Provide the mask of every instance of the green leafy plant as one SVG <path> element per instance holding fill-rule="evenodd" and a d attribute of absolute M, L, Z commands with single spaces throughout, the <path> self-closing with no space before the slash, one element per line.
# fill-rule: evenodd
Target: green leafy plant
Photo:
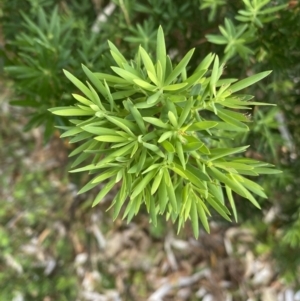
<path fill-rule="evenodd" d="M 248 58 L 249 55 L 254 53 L 251 48 L 245 45 L 251 43 L 254 39 L 254 35 L 255 31 L 254 28 L 249 28 L 247 24 L 241 25 L 235 27 L 233 23 L 230 19 L 225 19 L 225 27 L 220 25 L 219 28 L 222 35 L 216 35 L 210 34 L 205 36 L 209 42 L 221 45 L 226 45 L 224 50 L 225 56 L 224 60 L 227 60 L 233 56 L 237 53 L 244 59 Z"/>
<path fill-rule="evenodd" d="M 63 118 L 56 116 L 54 121 L 53 115 L 49 113 L 48 108 L 55 106 L 58 98 L 66 105 L 72 104 L 73 100 L 65 94 L 66 88 L 70 82 L 61 80 L 62 68 L 73 68 L 77 58 L 89 66 L 93 66 L 103 52 L 103 46 L 97 46 L 97 51 L 95 46 L 99 41 L 96 35 L 90 32 L 86 33 L 83 19 L 77 19 L 71 14 L 62 13 L 57 6 L 49 13 L 43 8 L 38 9 L 38 18 L 20 12 L 22 19 L 22 29 L 16 36 L 14 40 L 8 41 L 7 46 L 7 58 L 8 62 L 5 68 L 6 73 L 12 78 L 17 81 L 16 90 L 16 99 L 11 101 L 11 104 L 30 108 L 30 118 L 25 128 L 27 130 L 45 124 L 45 138 L 48 140 L 53 132 L 53 123 L 65 124 L 65 120 Z M 85 37 L 86 43 L 80 43 L 80 37 Z"/>
<path fill-rule="evenodd" d="M 129 29 L 132 34 L 125 37 L 124 40 L 129 42 L 135 45 L 137 44 L 140 45 L 147 50 L 152 47 L 148 47 L 151 45 L 155 45 L 155 41 L 156 31 L 154 27 L 154 24 L 149 21 L 145 21 L 142 25 L 138 24 L 135 26 L 130 26 Z"/>
<path fill-rule="evenodd" d="M 260 235 L 260 241 L 264 241 L 273 257 L 277 262 L 281 274 L 287 282 L 295 281 L 299 287 L 298 277 L 299 263 L 298 257 L 300 242 L 298 233 L 299 229 L 299 183 L 298 179 L 299 167 L 298 161 L 299 153 L 299 121 L 297 109 L 299 102 L 299 83 L 297 79 L 299 74 L 299 50 L 300 41 L 298 33 L 300 24 L 299 17 L 300 5 L 299 1 L 275 1 L 266 0 L 248 1 L 244 0 L 244 7 L 237 11 L 235 6 L 226 17 L 240 21 L 249 28 L 253 28 L 254 32 L 251 46 L 252 54 L 243 57 L 240 53 L 235 52 L 228 62 L 227 72 L 231 74 L 241 74 L 236 65 L 245 66 L 242 72 L 250 70 L 254 72 L 267 69 L 274 70 L 268 86 L 260 86 L 255 92 L 258 97 L 263 98 L 267 102 L 274 102 L 279 106 L 269 111 L 259 108 L 253 108 L 253 125 L 248 135 L 241 135 L 244 144 L 251 144 L 252 155 L 262 158 L 267 157 L 280 166 L 284 172 L 274 180 L 265 178 L 260 182 L 270 197 L 270 202 L 264 204 L 270 211 L 279 208 L 275 218 L 267 224 L 263 223 L 263 230 L 259 230 L 261 216 L 257 216 L 253 211 L 249 214 L 249 206 L 239 210 L 241 220 L 248 221 Z M 244 39 L 244 45 L 248 43 L 249 39 Z M 226 49 L 230 43 L 223 43 Z M 240 143 L 240 139 L 235 139 L 235 143 Z M 245 65 L 251 61 L 251 67 Z M 213 36 L 217 39 L 221 36 Z"/>
<path fill-rule="evenodd" d="M 252 193 L 265 198 L 264 189 L 244 176 L 257 176 L 264 173 L 278 173 L 269 164 L 236 155 L 245 151 L 248 146 L 226 147 L 226 139 L 233 138 L 237 132 L 248 131 L 248 118 L 238 110 L 247 110 L 250 105 L 260 105 L 264 104 L 251 101 L 252 96 L 235 93 L 259 81 L 268 75 L 270 71 L 263 72 L 239 81 L 235 79 L 221 79 L 223 68 L 219 63 L 218 55 L 208 54 L 191 75 L 187 75 L 187 67 L 195 49 L 190 50 L 175 67 L 166 52 L 163 30 L 159 28 L 157 36 L 157 50 L 154 62 L 146 51 L 140 46 L 134 60 L 128 61 L 118 50 L 116 46 L 109 42 L 110 52 L 117 65 L 111 67 L 116 75 L 93 72 L 83 65 L 83 69 L 89 80 L 86 85 L 67 71 L 64 71 L 69 80 L 84 94 L 72 94 L 78 102 L 75 106 L 51 108 L 51 112 L 56 115 L 69 117 L 72 125 L 68 127 L 59 127 L 65 131 L 61 137 L 72 137 L 70 143 L 87 140 L 74 150 L 70 156 L 79 155 L 73 164 L 73 172 L 87 172 L 97 175 L 78 192 L 83 193 L 108 180 L 94 200 L 93 206 L 97 205 L 113 187 L 116 183 L 121 182 L 121 187 L 111 204 L 114 209 L 114 219 L 118 216 L 122 207 L 126 207 L 122 217 L 130 221 L 139 211 L 141 205 L 145 204 L 152 223 L 156 225 L 158 214 L 164 214 L 174 222 L 178 219 L 178 231 L 189 218 L 192 223 L 195 237 L 199 234 L 198 219 L 202 223 L 205 229 L 209 231 L 208 219 L 213 209 L 226 219 L 230 220 L 230 212 L 226 205 L 223 193 L 223 187 L 236 220 L 237 214 L 232 192 L 234 192 L 249 200 L 256 207 L 261 207 Z M 81 167 L 77 166 L 92 156 L 92 163 Z"/>
<path fill-rule="evenodd" d="M 255 46 L 250 48 L 247 44 L 255 42 L 259 39 L 258 27 L 261 30 L 264 26 L 266 24 L 277 18 L 276 13 L 287 7 L 287 4 L 272 6 L 274 7 L 265 7 L 272 1 L 268 0 L 243 0 L 244 4 L 244 9 L 239 10 L 235 18 L 237 20 L 244 23 L 236 26 L 231 19 L 225 18 L 225 26 L 219 26 L 219 28 L 221 35 L 210 34 L 206 35 L 207 40 L 212 43 L 220 45 L 226 45 L 224 52 L 225 56 L 223 61 L 227 61 L 237 54 L 245 60 L 249 60 L 249 57 L 254 55 L 256 51 Z M 261 48 L 258 57 L 262 57 L 266 54 Z"/>
<path fill-rule="evenodd" d="M 219 6 L 222 6 L 226 4 L 226 1 L 224 0 L 202 0 L 204 1 L 199 1 L 200 3 L 200 9 L 203 10 L 209 8 L 210 10 L 210 12 L 208 16 L 208 19 L 210 22 L 214 20 L 215 17 L 218 10 Z"/>
<path fill-rule="evenodd" d="M 251 23 L 258 27 L 262 28 L 264 23 L 267 23 L 274 20 L 276 18 L 276 14 L 274 14 L 282 9 L 287 7 L 287 4 L 279 5 L 278 5 L 271 7 L 263 8 L 272 2 L 269 0 L 243 0 L 243 1 L 245 5 L 245 9 L 240 10 L 239 9 L 238 14 L 235 18 L 240 21 L 243 22 Z"/>

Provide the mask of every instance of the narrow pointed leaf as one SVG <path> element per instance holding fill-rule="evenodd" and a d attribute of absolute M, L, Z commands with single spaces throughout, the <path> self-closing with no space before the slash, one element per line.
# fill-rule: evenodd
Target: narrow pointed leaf
<path fill-rule="evenodd" d="M 231 92 L 234 93 L 247 87 L 248 87 L 261 80 L 270 74 L 273 71 L 265 71 L 251 76 L 238 82 L 234 84 L 230 87 Z"/>
<path fill-rule="evenodd" d="M 155 170 L 152 171 L 146 174 L 143 178 L 138 184 L 135 188 L 132 194 L 131 195 L 131 199 L 133 199 L 137 196 L 144 190 L 147 185 L 152 179 L 154 176 L 156 172 Z"/>
<path fill-rule="evenodd" d="M 191 201 L 190 217 L 192 225 L 193 233 L 196 239 L 199 237 L 199 230 L 198 215 L 196 201 L 194 198 Z"/>
<path fill-rule="evenodd" d="M 191 49 L 184 57 L 171 73 L 170 73 L 165 81 L 164 85 L 166 86 L 170 84 L 170 83 L 174 81 L 187 65 L 191 58 L 193 54 L 194 50 L 195 49 Z"/>
<path fill-rule="evenodd" d="M 63 71 L 66 76 L 81 92 L 86 95 L 88 99 L 93 99 L 93 95 L 91 91 L 79 80 L 69 72 L 67 70 L 63 70 Z"/>
<path fill-rule="evenodd" d="M 166 66 L 166 48 L 164 36 L 163 30 L 161 26 L 160 26 L 157 33 L 157 41 L 156 56 L 157 62 L 159 62 L 161 66 L 163 75 L 162 78 L 163 81 L 164 79 L 165 72 Z"/>
<path fill-rule="evenodd" d="M 52 108 L 48 110 L 55 115 L 64 116 L 92 116 L 96 113 L 91 109 L 87 110 L 83 110 L 79 108 L 73 107 L 55 107 L 57 108 Z"/>
<path fill-rule="evenodd" d="M 93 202 L 92 207 L 96 206 L 99 202 L 101 202 L 106 195 L 112 190 L 115 185 L 115 179 L 113 179 L 107 183 L 100 191 L 95 198 Z"/>

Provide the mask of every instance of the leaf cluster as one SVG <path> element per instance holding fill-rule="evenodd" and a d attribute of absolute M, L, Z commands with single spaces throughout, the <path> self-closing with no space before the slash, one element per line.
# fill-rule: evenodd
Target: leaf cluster
<path fill-rule="evenodd" d="M 195 49 L 190 50 L 177 65 L 172 64 L 170 57 L 167 56 L 163 31 L 160 26 L 157 35 L 157 44 L 156 55 L 153 59 L 141 45 L 138 50 L 134 60 L 128 61 L 119 51 L 115 45 L 109 42 L 110 53 L 116 63 L 111 68 L 116 75 L 97 72 L 93 72 L 83 65 L 83 69 L 88 79 L 86 85 L 66 70 L 65 74 L 81 93 L 73 95 L 77 102 L 76 106 L 51 108 L 51 112 L 56 115 L 69 117 L 72 126 L 59 127 L 65 131 L 61 137 L 70 137 L 70 144 L 86 140 L 69 155 L 79 155 L 73 164 L 73 172 L 88 172 L 95 175 L 79 192 L 85 192 L 105 182 L 93 203 L 95 207 L 119 181 L 121 186 L 111 205 L 114 209 L 114 219 L 118 216 L 122 207 L 126 207 L 122 216 L 129 221 L 139 212 L 140 207 L 144 204 L 149 212 L 151 222 L 156 225 L 158 214 L 163 214 L 174 222 L 178 219 L 178 231 L 187 220 L 191 220 L 195 237 L 199 235 L 199 219 L 207 231 L 209 231 L 208 218 L 213 210 L 229 221 L 231 213 L 225 203 L 223 189 L 226 194 L 235 219 L 237 220 L 237 214 L 233 196 L 233 192 L 249 200 L 256 207 L 260 207 L 253 193 L 261 197 L 267 197 L 260 186 L 245 176 L 278 173 L 268 164 L 238 155 L 246 150 L 247 146 L 235 147 L 224 147 L 222 136 L 234 138 L 235 134 L 248 130 L 248 118 L 239 110 L 248 110 L 250 105 L 262 105 L 251 100 L 253 96 L 237 94 L 237 92 L 259 81 L 268 75 L 270 71 L 262 72 L 239 81 L 235 79 L 221 79 L 223 68 L 217 55 L 210 54 L 205 57 L 192 74 L 187 73 L 188 64 Z M 91 156 L 93 157 L 92 163 L 81 167 L 77 167 Z"/>
<path fill-rule="evenodd" d="M 65 124 L 64 118 L 56 117 L 54 122 L 53 116 L 46 110 L 50 107 L 57 105 L 57 99 L 68 105 L 72 104 L 72 99 L 64 94 L 67 88 L 72 89 L 68 82 L 61 80 L 63 68 L 67 68 L 74 69 L 77 61 L 79 59 L 89 66 L 93 66 L 97 62 L 104 49 L 101 45 L 95 50 L 99 40 L 96 35 L 90 33 L 86 33 L 86 28 L 82 19 L 76 19 L 75 16 L 61 12 L 57 6 L 48 14 L 44 8 L 37 8 L 37 15 L 34 19 L 21 11 L 22 29 L 12 40 L 7 39 L 6 48 L 6 62 L 5 71 L 9 76 L 17 81 L 16 90 L 16 99 L 11 101 L 10 104 L 30 108 L 30 118 L 24 130 L 27 130 L 42 124 L 46 124 L 45 135 L 47 140 L 53 132 L 53 123 Z M 80 44 L 80 37 L 85 37 L 86 43 Z M 82 73 L 75 70 L 76 76 Z"/>
<path fill-rule="evenodd" d="M 235 26 L 232 20 L 225 18 L 225 26 L 219 26 L 219 28 L 221 35 L 210 34 L 206 35 L 209 42 L 221 45 L 226 45 L 224 52 L 225 56 L 223 61 L 227 61 L 236 54 L 237 54 L 245 60 L 249 60 L 249 57 L 254 55 L 253 46 L 251 48 L 246 44 L 252 43 L 259 40 L 259 31 L 268 23 L 275 20 L 278 17 L 276 13 L 286 8 L 286 4 L 270 6 L 271 2 L 270 0 L 243 0 L 244 9 L 239 9 L 235 18 L 237 20 L 243 23 L 242 24 Z"/>

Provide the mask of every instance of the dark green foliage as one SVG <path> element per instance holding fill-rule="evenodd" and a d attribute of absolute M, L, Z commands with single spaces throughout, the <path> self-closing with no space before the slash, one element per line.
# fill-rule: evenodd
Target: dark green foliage
<path fill-rule="evenodd" d="M 17 10 L 19 14 L 20 23 L 14 24 L 13 28 L 8 27 L 13 24 L 6 18 L 3 19 L 4 25 L 4 33 L 7 34 L 6 49 L 6 64 L 5 71 L 18 82 L 16 89 L 18 99 L 11 102 L 11 104 L 33 108 L 29 111 L 31 117 L 25 129 L 30 129 L 45 123 L 45 137 L 47 140 L 53 131 L 54 120 L 47 110 L 48 108 L 59 104 L 70 105 L 72 101 L 69 95 L 65 93 L 68 89 L 68 82 L 63 79 L 62 68 L 68 68 L 71 70 L 76 69 L 80 72 L 76 67 L 78 59 L 89 66 L 101 66 L 100 56 L 103 50 L 98 37 L 86 28 L 90 24 L 86 22 L 85 17 L 77 18 L 75 13 L 66 10 L 64 11 L 57 6 L 49 11 L 49 7 L 45 4 L 45 9 L 38 6 L 30 9 L 25 5 L 24 10 L 37 16 L 33 17 L 21 11 Z M 11 9 L 11 5 L 7 3 L 4 7 L 4 17 L 6 11 Z M 55 123 L 63 124 L 66 122 L 61 118 L 56 118 Z M 11 31 L 18 33 L 10 40 Z M 86 39 L 86 43 L 82 44 L 81 39 Z"/>

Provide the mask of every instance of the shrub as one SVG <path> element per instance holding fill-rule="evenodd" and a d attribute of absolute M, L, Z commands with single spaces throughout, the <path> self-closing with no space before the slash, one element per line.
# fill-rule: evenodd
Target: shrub
<path fill-rule="evenodd" d="M 51 107 L 75 105 L 71 95 L 73 87 L 62 75 L 62 68 L 69 70 L 76 78 L 83 79 L 85 75 L 78 62 L 83 62 L 88 69 L 98 71 L 112 75 L 109 66 L 114 64 L 111 56 L 106 55 L 107 46 L 106 41 L 108 37 L 126 57 L 134 57 L 135 48 L 140 45 L 150 54 L 155 53 L 155 44 L 156 28 L 161 24 L 164 28 L 168 53 L 172 53 L 172 61 L 176 64 L 190 48 L 195 47 L 197 55 L 192 56 L 186 71 L 192 75 L 201 60 L 209 52 L 217 53 L 221 63 L 225 63 L 224 76 L 231 78 L 240 78 L 267 70 L 273 70 L 272 74 L 261 83 L 246 88 L 245 93 L 253 95 L 260 101 L 278 104 L 271 109 L 254 105 L 247 112 L 247 116 L 253 121 L 246 123 L 250 130 L 237 132 L 232 140 L 233 133 L 218 129 L 218 125 L 210 129 L 200 132 L 200 137 L 208 148 L 224 146 L 231 148 L 250 145 L 245 156 L 277 164 L 285 172 L 275 177 L 256 177 L 255 182 L 263 187 L 269 196 L 269 200 L 262 200 L 259 196 L 258 201 L 265 211 L 276 208 L 279 212 L 268 225 L 260 226 L 263 214 L 252 206 L 250 202 L 242 202 L 239 197 L 235 197 L 240 222 L 248 222 L 260 234 L 260 238 L 280 261 L 282 270 L 296 274 L 294 267 L 300 264 L 291 258 L 297 258 L 300 241 L 299 234 L 299 164 L 297 159 L 300 142 L 299 127 L 299 104 L 300 36 L 299 1 L 237 0 L 226 1 L 220 0 L 164 1 L 152 0 L 130 1 L 80 1 L 42 0 L 4 1 L 0 5 L 0 13 L 6 45 L 1 53 L 9 75 L 14 81 L 15 94 L 18 105 L 35 104 L 23 114 L 32 118 L 27 128 L 46 124 L 45 136 L 51 137 L 54 123 L 63 126 L 69 125 L 65 116 L 52 115 L 46 110 Z M 62 51 L 57 51 L 58 56 L 56 61 L 49 51 L 36 43 L 42 39 L 35 28 L 42 18 L 38 12 L 43 9 L 48 23 L 56 5 L 58 6 L 57 14 L 61 27 L 72 32 L 69 42 Z M 46 79 L 41 86 L 49 84 L 41 69 L 42 63 L 40 54 L 33 55 L 36 48 L 48 54 L 52 76 L 58 84 L 53 86 L 42 94 L 32 81 Z M 116 6 L 114 13 L 107 17 L 107 21 L 100 24 L 101 32 L 96 35 L 90 32 L 96 18 L 95 12 L 100 12 L 108 3 Z M 200 122 L 207 121 L 219 122 L 219 116 L 215 116 L 212 111 L 202 110 Z M 44 41 L 48 40 L 48 28 L 40 25 Z M 112 83 L 107 80 L 107 84 L 112 93 L 121 91 L 121 87 L 112 87 Z M 70 53 L 65 62 L 58 57 L 66 52 Z M 180 115 L 182 107 L 176 102 L 176 109 Z M 20 19 L 19 8 L 27 17 Z M 45 45 L 55 48 L 49 39 Z M 167 152 L 162 144 L 158 144 L 162 152 Z M 105 105 L 106 98 L 100 93 L 101 99 Z M 211 139 L 217 134 L 221 137 L 216 140 Z M 91 4 L 99 3 L 99 10 Z M 63 39 L 65 34 L 58 34 L 59 39 Z M 26 68 L 27 74 L 22 74 L 22 68 Z M 82 144 L 83 140 L 76 143 L 77 148 Z M 210 70 L 203 76 L 210 77 Z M 60 66 L 56 65 L 57 61 L 64 63 Z M 205 88 L 201 82 L 201 92 Z M 152 91 L 146 91 L 146 95 L 150 95 Z M 290 254 L 283 258 L 281 254 Z M 228 202 L 225 194 L 224 203 Z M 86 151 L 84 155 L 89 161 Z M 143 120 L 145 126 L 150 126 Z M 19 74 L 16 70 L 21 67 Z M 166 115 L 165 123 L 169 120 Z"/>
<path fill-rule="evenodd" d="M 251 101 L 252 96 L 235 93 L 265 78 L 271 71 L 260 73 L 239 81 L 235 79 L 221 79 L 224 65 L 220 65 L 218 56 L 209 53 L 189 76 L 187 71 L 194 49 L 190 50 L 177 65 L 173 65 L 166 51 L 163 32 L 160 27 L 157 36 L 157 44 L 156 57 L 152 59 L 146 51 L 140 46 L 134 60 L 127 61 L 114 44 L 109 42 L 110 51 L 116 65 L 111 67 L 116 75 L 93 72 L 83 65 L 83 69 L 89 80 L 86 85 L 66 70 L 65 75 L 84 95 L 72 94 L 78 102 L 75 106 L 54 108 L 50 109 L 53 114 L 70 118 L 71 126 L 61 128 L 66 131 L 61 137 L 72 137 L 71 143 L 86 140 L 70 154 L 79 155 L 72 166 L 75 167 L 92 156 L 94 160 L 90 164 L 74 169 L 73 172 L 87 171 L 97 175 L 80 190 L 81 194 L 108 180 L 95 199 L 93 205 L 98 204 L 113 187 L 117 183 L 121 181 L 121 186 L 112 203 L 115 219 L 118 215 L 122 207 L 129 198 L 123 217 L 130 221 L 139 211 L 140 205 L 145 204 L 150 215 L 151 221 L 155 226 L 157 214 L 164 214 L 174 222 L 178 219 L 178 230 L 182 227 L 186 220 L 191 219 L 195 237 L 199 236 L 198 217 L 205 228 L 209 232 L 208 217 L 212 208 L 229 221 L 230 212 L 224 201 L 223 191 L 224 187 L 236 221 L 238 219 L 232 192 L 239 194 L 259 208 L 259 204 L 252 193 L 264 198 L 266 197 L 262 187 L 244 176 L 257 176 L 264 173 L 278 173 L 269 164 L 234 155 L 244 152 L 249 146 L 227 147 L 226 140 L 234 138 L 237 133 L 247 131 L 248 117 L 236 110 L 248 110 L 249 106 L 264 104 Z"/>

